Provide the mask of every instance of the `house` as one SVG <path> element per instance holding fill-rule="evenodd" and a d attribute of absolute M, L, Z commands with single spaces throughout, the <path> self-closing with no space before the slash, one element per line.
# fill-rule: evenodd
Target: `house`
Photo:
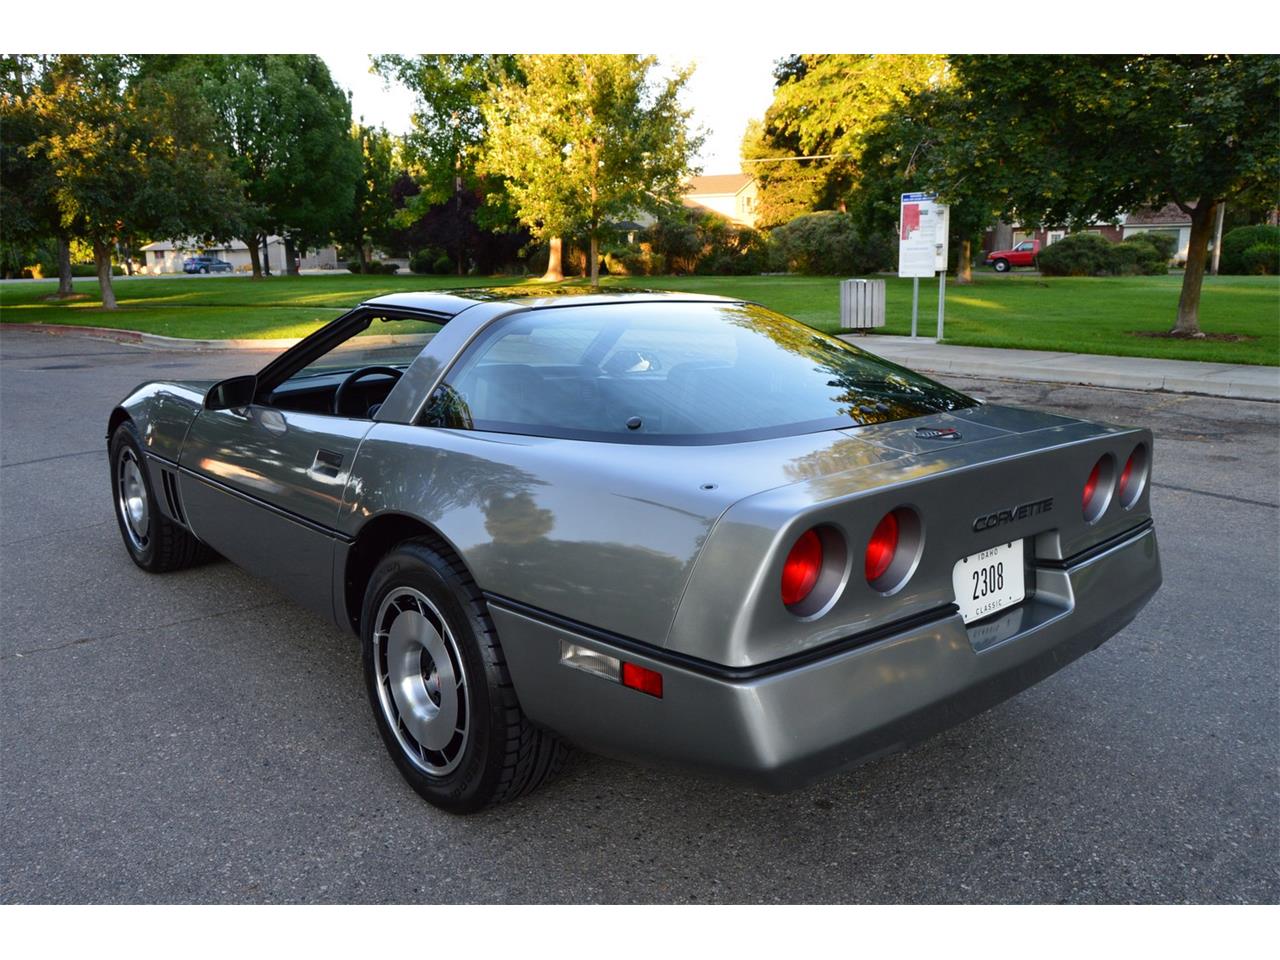
<path fill-rule="evenodd" d="M 141 248 L 145 273 L 183 273 L 183 261 L 188 257 L 203 253 L 217 257 L 231 264 L 236 272 L 247 272 L 251 270 L 251 261 L 247 245 L 239 239 L 220 244 L 204 244 L 193 238 L 179 241 L 164 240 L 148 244 Z M 338 266 L 336 248 L 330 246 L 303 254 L 300 263 L 302 269 L 331 269 Z M 273 273 L 285 273 L 285 245 L 282 237 L 268 236 L 264 261 Z"/>
<path fill-rule="evenodd" d="M 751 175 L 740 173 L 698 176 L 691 178 L 686 185 L 682 198 L 683 205 L 689 209 L 713 212 L 738 225 L 754 228 L 756 220 L 756 205 L 758 189 L 755 179 Z"/>
<path fill-rule="evenodd" d="M 1176 203 L 1170 203 L 1159 209 L 1148 209 L 1136 211 L 1127 215 L 1122 225 L 1124 238 L 1147 232 L 1167 234 L 1176 240 L 1174 256 L 1175 261 L 1185 262 L 1188 250 L 1191 230 L 1191 218 Z"/>
<path fill-rule="evenodd" d="M 1115 243 L 1144 232 L 1167 233 L 1176 240 L 1174 261 L 1185 262 L 1190 238 L 1191 218 L 1173 202 L 1158 209 L 1142 209 L 1127 213 L 1116 223 L 1096 221 L 1083 229 L 1087 232 L 1096 232 Z M 1066 235 L 1066 228 L 1024 229 L 1017 225 L 1000 224 L 985 233 L 983 245 L 984 252 L 999 249 L 1007 249 L 1024 240 L 1038 240 L 1046 247 Z"/>
<path fill-rule="evenodd" d="M 985 232 L 982 246 L 984 255 L 994 250 L 1006 250 L 1025 240 L 1038 240 L 1043 247 L 1048 246 L 1064 237 L 1068 231 L 1065 227 L 1033 229 L 1014 224 L 1000 224 Z M 1114 242 L 1119 242 L 1123 237 L 1122 229 L 1119 225 L 1107 222 L 1095 222 L 1083 228 L 1083 232 L 1097 233 Z"/>

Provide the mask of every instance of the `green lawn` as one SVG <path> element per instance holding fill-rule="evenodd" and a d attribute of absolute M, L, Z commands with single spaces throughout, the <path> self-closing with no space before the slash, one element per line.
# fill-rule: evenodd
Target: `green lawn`
<path fill-rule="evenodd" d="M 1280 279 L 1272 277 L 1206 277 L 1200 320 L 1205 332 L 1242 335 L 1253 339 L 1240 342 L 1167 340 L 1133 335 L 1136 331 L 1161 332 L 1173 326 L 1181 276 L 1121 278 L 1043 278 L 1031 275 L 996 276 L 979 272 L 972 286 L 947 285 L 946 341 L 950 343 L 1105 354 L 1280 365 Z M 276 338 L 300 336 L 362 299 L 396 290 L 430 289 L 525 282 L 510 278 L 334 275 L 293 278 L 119 279 L 115 285 L 121 310 L 104 312 L 97 303 L 97 282 L 79 279 L 75 287 L 89 298 L 65 305 L 40 300 L 55 289 L 54 282 L 0 284 L 0 321 L 80 324 L 132 329 L 172 336 L 199 338 Z M 834 277 L 674 277 L 604 280 L 605 287 L 634 286 L 713 293 L 751 299 L 823 329 L 833 330 L 838 322 L 838 285 Z M 886 333 L 910 332 L 911 281 L 888 278 Z M 936 326 L 937 282 L 921 281 L 920 333 L 931 336 Z"/>

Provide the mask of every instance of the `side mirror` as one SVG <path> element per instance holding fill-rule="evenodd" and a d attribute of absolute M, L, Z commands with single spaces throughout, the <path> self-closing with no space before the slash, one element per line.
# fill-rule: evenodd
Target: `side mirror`
<path fill-rule="evenodd" d="M 246 375 L 229 378 L 216 383 L 208 390 L 204 402 L 204 409 L 211 410 L 236 409 L 247 407 L 253 403 L 257 388 L 257 375 Z"/>

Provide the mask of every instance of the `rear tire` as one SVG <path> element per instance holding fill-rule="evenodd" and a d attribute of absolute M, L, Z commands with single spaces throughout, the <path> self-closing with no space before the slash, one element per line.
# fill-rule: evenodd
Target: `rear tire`
<path fill-rule="evenodd" d="M 114 510 L 122 538 L 131 558 L 141 568 L 152 573 L 162 573 L 186 568 L 208 560 L 214 554 L 188 530 L 162 514 L 153 491 L 144 453 L 136 427 L 130 419 L 116 427 L 109 445 L 109 454 Z"/>
<path fill-rule="evenodd" d="M 523 796 L 553 777 L 562 766 L 569 750 L 557 736 L 534 726 L 521 710 L 494 626 L 480 591 L 463 565 L 425 537 L 397 545 L 375 568 L 366 590 L 360 622 L 367 692 L 380 735 L 402 776 L 426 801 L 453 813 L 466 813 Z"/>

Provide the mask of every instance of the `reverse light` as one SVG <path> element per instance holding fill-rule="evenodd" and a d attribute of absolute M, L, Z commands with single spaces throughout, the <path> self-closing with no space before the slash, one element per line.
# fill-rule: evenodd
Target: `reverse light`
<path fill-rule="evenodd" d="M 868 582 L 873 583 L 884 577 L 892 564 L 898 548 L 900 526 L 897 511 L 891 511 L 882 518 L 875 528 L 868 543 L 865 554 L 865 575 Z"/>
<path fill-rule="evenodd" d="M 1117 492 L 1121 505 L 1127 510 L 1135 505 L 1142 493 L 1146 483 L 1148 458 L 1146 444 L 1139 444 L 1134 449 L 1126 461 L 1117 485 Z"/>
<path fill-rule="evenodd" d="M 781 581 L 781 597 L 785 606 L 792 607 L 804 601 L 812 592 L 817 582 L 823 566 L 823 548 L 822 541 L 816 529 L 809 529 L 794 544 L 785 561 Z"/>

